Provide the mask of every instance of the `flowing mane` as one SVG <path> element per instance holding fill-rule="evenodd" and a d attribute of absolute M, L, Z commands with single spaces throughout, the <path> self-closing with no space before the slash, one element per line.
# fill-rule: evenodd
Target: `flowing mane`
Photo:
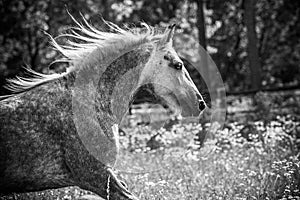
<path fill-rule="evenodd" d="M 73 21 L 78 25 L 72 29 L 69 33 L 62 34 L 57 37 L 64 37 L 68 39 L 66 45 L 59 45 L 51 35 L 47 34 L 50 38 L 54 48 L 63 55 L 63 58 L 55 60 L 53 63 L 60 62 L 65 62 L 69 63 L 69 66 L 65 72 L 60 74 L 56 73 L 52 74 L 45 74 L 39 73 L 29 68 L 25 68 L 29 75 L 29 78 L 25 77 L 18 77 L 6 80 L 9 83 L 3 86 L 14 94 L 12 95 L 0 96 L 0 100 L 10 97 L 16 94 L 22 93 L 38 86 L 58 79 L 80 69 L 95 66 L 103 66 L 119 57 L 125 53 L 130 51 L 146 43 L 155 43 L 164 36 L 164 33 L 156 33 L 154 28 L 144 23 L 140 24 L 144 27 L 143 31 L 138 31 L 137 29 L 121 28 L 115 24 L 103 20 L 110 30 L 106 32 L 95 28 L 88 23 L 83 16 L 83 24 L 80 23 L 70 15 Z M 71 39 L 75 39 L 82 42 L 75 42 Z"/>

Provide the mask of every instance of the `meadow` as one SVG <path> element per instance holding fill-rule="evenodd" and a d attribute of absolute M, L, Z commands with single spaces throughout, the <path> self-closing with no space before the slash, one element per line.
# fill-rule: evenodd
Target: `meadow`
<path fill-rule="evenodd" d="M 267 97 L 263 94 L 259 97 L 261 102 L 256 104 L 256 110 L 252 116 L 248 113 L 244 114 L 244 118 L 240 116 L 236 118 L 238 108 L 245 108 L 248 101 L 241 100 L 229 106 L 229 110 L 236 113 L 228 116 L 224 128 L 207 137 L 203 145 L 197 141 L 197 135 L 205 133 L 205 128 L 199 124 L 179 122 L 168 129 L 157 129 L 142 123 L 125 127 L 120 137 L 121 151 L 116 167 L 116 171 L 120 178 L 125 180 L 130 190 L 141 199 L 146 200 L 201 200 L 227 200 L 251 200 L 300 199 L 300 126 L 299 107 L 294 105 L 299 103 L 299 97 L 282 101 L 280 103 L 289 102 L 277 112 L 276 99 Z M 61 199 L 65 200 L 78 199 L 101 199 L 76 187 L 57 189 L 34 193 L 17 194 L 0 198 L 1 199 Z"/>

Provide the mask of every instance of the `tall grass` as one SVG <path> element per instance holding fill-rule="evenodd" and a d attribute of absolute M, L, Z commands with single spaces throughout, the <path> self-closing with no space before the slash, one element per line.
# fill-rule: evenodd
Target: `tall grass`
<path fill-rule="evenodd" d="M 177 127 L 170 132 L 176 131 L 177 138 L 168 139 L 167 146 L 154 151 L 144 152 L 140 150 L 134 152 L 122 151 L 118 165 L 118 169 L 121 175 L 126 179 L 131 190 L 138 194 L 141 199 L 207 199 L 251 199 L 255 200 L 272 199 L 300 199 L 300 164 L 299 157 L 295 153 L 295 149 L 291 148 L 290 140 L 288 135 L 278 130 L 278 127 L 266 127 L 263 131 L 263 140 L 258 138 L 248 141 L 240 136 L 237 126 L 230 130 L 226 129 L 218 132 L 213 139 L 209 139 L 204 147 L 199 150 L 193 149 L 190 144 L 193 133 L 193 126 L 182 126 L 185 128 Z M 171 145 L 174 141 L 178 146 L 178 139 L 182 141 L 180 146 L 175 147 Z M 162 135 L 175 134 L 165 131 Z M 134 130 L 140 133 L 142 130 Z"/>
<path fill-rule="evenodd" d="M 178 124 L 167 130 L 162 129 L 158 131 L 153 129 L 149 126 L 130 126 L 125 129 L 125 133 L 120 137 L 121 149 L 116 168 L 117 174 L 126 181 L 130 189 L 142 200 L 210 200 L 275 200 L 300 199 L 300 127 L 299 112 L 294 117 L 288 116 L 290 111 L 284 112 L 280 110 L 282 116 L 274 118 L 269 107 L 265 105 L 267 101 L 263 99 L 256 118 L 261 120 L 249 122 L 247 116 L 245 121 L 239 122 L 239 116 L 226 122 L 226 128 L 209 137 L 201 149 L 195 140 L 195 136 L 203 133 L 204 128 L 197 124 Z M 52 199 L 63 200 L 79 199 L 82 195 L 91 194 L 76 187 L 23 194 L 16 194 L 0 198 L 0 200 L 12 199 L 36 200 L 43 199 L 48 200 Z M 90 200 L 100 198 L 88 196 L 84 196 Z"/>

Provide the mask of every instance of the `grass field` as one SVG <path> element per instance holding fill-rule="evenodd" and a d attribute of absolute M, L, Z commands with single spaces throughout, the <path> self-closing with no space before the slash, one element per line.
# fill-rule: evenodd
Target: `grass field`
<path fill-rule="evenodd" d="M 120 178 L 125 180 L 130 190 L 143 200 L 196 200 L 200 199 L 207 200 L 251 200 L 300 199 L 300 156 L 299 152 L 300 142 L 300 124 L 299 116 L 292 113 L 276 117 L 269 121 L 255 120 L 250 123 L 239 123 L 235 120 L 228 120 L 224 129 L 208 137 L 204 146 L 199 149 L 199 145 L 195 140 L 195 136 L 203 128 L 198 124 L 176 124 L 168 131 L 163 129 L 159 130 L 160 134 L 150 144 L 149 142 L 153 135 L 157 135 L 158 130 L 154 130 L 147 126 L 142 125 L 125 128 L 125 134 L 120 138 L 121 146 L 121 152 L 116 167 L 116 171 Z M 55 190 L 4 197 L 0 199 L 61 199 L 66 200 L 77 199 L 88 192 L 74 187 Z M 86 199 L 102 199 L 90 197 Z"/>
<path fill-rule="evenodd" d="M 294 142 L 280 127 L 267 127 L 262 133 L 263 138 L 255 137 L 252 141 L 248 141 L 239 135 L 240 130 L 236 127 L 230 130 L 228 128 L 221 131 L 212 139 L 208 139 L 205 146 L 199 151 L 192 145 L 192 141 L 188 141 L 193 137 L 193 126 L 187 125 L 176 127 L 169 132 L 177 131 L 176 135 L 181 135 L 178 138 L 174 137 L 167 142 L 167 148 L 163 148 L 150 152 L 128 152 L 124 151 L 119 160 L 118 168 L 132 190 L 142 199 L 236 199 L 300 199 L 300 164 Z M 171 134 L 166 131 L 163 135 Z M 172 143 L 177 144 L 177 146 L 172 146 Z"/>

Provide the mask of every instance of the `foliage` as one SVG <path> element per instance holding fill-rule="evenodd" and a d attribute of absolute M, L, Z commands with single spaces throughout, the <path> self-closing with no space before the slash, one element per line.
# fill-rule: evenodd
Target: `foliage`
<path fill-rule="evenodd" d="M 130 131 L 137 137 L 134 140 L 137 147 L 135 151 L 128 152 L 124 151 L 118 164 L 118 168 L 126 180 L 130 180 L 129 184 L 132 190 L 139 194 L 141 199 L 295 199 L 300 198 L 299 194 L 300 172 L 299 147 L 296 146 L 296 142 L 299 138 L 299 132 L 292 134 L 286 131 L 282 124 L 292 123 L 294 127 L 300 127 L 299 120 L 290 121 L 290 119 L 285 117 L 279 117 L 274 121 L 270 121 L 267 126 L 261 121 L 253 122 L 253 129 L 244 129 L 245 125 L 236 123 L 237 122 L 227 124 L 227 128 L 219 132 L 212 138 L 208 138 L 205 145 L 200 151 L 196 148 L 193 148 L 193 137 L 199 128 L 192 124 L 186 125 L 176 125 L 170 131 L 162 130 L 161 137 L 161 148 L 150 151 L 145 141 L 143 150 L 140 142 L 145 140 L 145 135 L 147 131 L 149 135 L 153 134 L 151 130 L 143 128 L 134 128 Z M 126 144 L 123 148 L 127 149 Z M 169 138 L 168 135 L 174 135 Z M 247 131 L 244 135 L 243 131 Z"/>
<path fill-rule="evenodd" d="M 178 135 L 183 137 L 181 141 L 186 144 L 183 144 L 178 147 L 167 148 L 147 153 L 142 152 L 128 153 L 125 152 L 122 156 L 124 162 L 119 163 L 120 172 L 127 180 L 132 179 L 129 183 L 137 194 L 140 194 L 140 198 L 153 199 L 264 199 L 299 198 L 299 186 L 300 176 L 299 159 L 293 153 L 288 142 L 284 142 L 282 138 L 285 134 L 275 128 L 267 128 L 263 133 L 263 141 L 258 140 L 248 141 L 240 135 L 238 135 L 240 128 L 233 125 L 233 130 L 226 129 L 218 133 L 213 141 L 198 152 L 199 151 L 187 151 L 188 142 L 183 142 L 192 137 L 185 138 L 188 132 L 192 135 L 191 126 L 186 126 L 181 130 L 177 127 Z M 164 135 L 169 133 L 164 132 Z"/>
<path fill-rule="evenodd" d="M 0 23 L 1 27 L 0 36 L 0 72 L 1 80 L 0 85 L 4 84 L 4 78 L 19 73 L 23 65 L 29 65 L 35 70 L 48 72 L 48 66 L 56 55 L 49 46 L 47 37 L 44 31 L 56 36 L 72 25 L 71 19 L 67 13 L 67 9 L 76 19 L 80 19 L 79 11 L 96 26 L 101 26 L 100 14 L 104 19 L 112 21 L 118 24 L 129 23 L 138 25 L 141 20 L 155 26 L 160 25 L 165 26 L 171 23 L 178 23 L 178 37 L 179 45 L 177 45 L 181 52 L 187 59 L 192 61 L 196 58 L 194 49 L 198 47 L 197 4 L 193 1 L 179 1 L 161 0 L 157 1 L 145 0 L 134 1 L 130 0 L 115 1 L 117 0 L 86 1 L 80 0 L 75 2 L 65 1 L 55 1 L 43 0 L 39 1 L 25 0 L 1 0 L 0 5 Z M 258 47 L 263 69 L 263 86 L 272 86 L 295 85 L 299 84 L 298 78 L 300 73 L 298 64 L 300 59 L 299 48 L 299 21 L 300 5 L 298 1 L 287 1 L 263 0 L 256 3 L 256 28 L 258 39 Z M 237 90 L 246 89 L 250 86 L 248 61 L 246 52 L 247 42 L 245 26 L 243 22 L 244 9 L 242 0 L 231 0 L 223 1 L 215 0 L 206 2 L 205 9 L 208 45 L 208 49 L 221 72 L 222 76 L 230 90 Z"/>
<path fill-rule="evenodd" d="M 162 135 L 170 135 L 175 130 L 178 138 L 172 137 L 165 139 L 167 145 L 162 148 L 150 152 L 146 146 L 143 152 L 139 144 L 135 143 L 136 150 L 131 152 L 127 151 L 122 151 L 117 167 L 120 176 L 126 179 L 130 189 L 139 195 L 140 199 L 258 199 L 295 199 L 299 198 L 300 174 L 300 160 L 294 153 L 289 143 L 282 140 L 281 137 L 286 136 L 281 129 L 279 130 L 275 127 L 264 127 L 263 134 L 263 140 L 256 139 L 249 141 L 239 135 L 241 127 L 231 123 L 232 129 L 226 129 L 217 133 L 214 139 L 209 139 L 206 144 L 200 151 L 192 148 L 187 149 L 193 139 L 191 136 L 197 129 L 192 125 L 183 125 L 174 127 L 170 132 L 164 130 Z M 77 188 L 64 189 L 47 191 L 39 194 L 47 199 L 51 199 L 50 197 L 56 196 L 60 199 L 72 199 L 77 198 L 81 195 L 87 193 Z M 31 199 L 37 199 L 37 193 L 31 193 Z M 140 136 L 139 140 L 143 141 L 145 137 L 136 129 Z M 128 147 L 122 138 L 123 148 Z M 169 145 L 175 142 L 176 146 Z M 258 125 L 257 130 L 262 129 Z"/>
<path fill-rule="evenodd" d="M 293 36 L 299 35 L 299 2 L 293 1 L 266 1 L 256 2 L 257 13 L 256 16 L 256 28 L 258 36 L 258 45 L 259 53 L 263 67 L 264 72 L 263 85 L 272 86 L 276 85 L 291 84 L 297 79 L 294 75 L 288 73 L 299 74 L 299 67 L 296 61 L 300 59 L 297 49 L 299 49 L 299 38 Z M 224 79 L 235 88 L 245 88 L 249 82 L 248 78 L 249 70 L 247 66 L 247 55 L 246 50 L 247 44 L 247 40 L 245 32 L 245 26 L 242 21 L 243 11 L 243 1 L 235 0 L 223 2 L 214 1 L 212 8 L 214 12 L 211 16 L 212 20 L 212 24 L 221 23 L 220 27 L 210 39 L 208 42 L 219 50 L 214 58 L 221 70 Z M 248 80 L 242 83 L 237 80 Z"/>

